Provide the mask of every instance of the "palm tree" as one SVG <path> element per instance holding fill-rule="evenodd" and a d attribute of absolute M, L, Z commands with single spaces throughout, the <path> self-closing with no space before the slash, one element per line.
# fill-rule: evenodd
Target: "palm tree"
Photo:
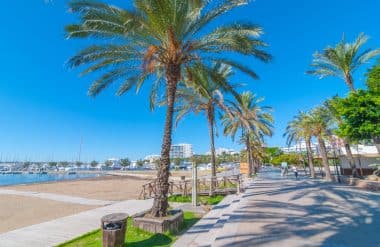
<path fill-rule="evenodd" d="M 331 119 L 335 121 L 338 126 L 342 124 L 344 120 L 342 118 L 338 113 L 336 108 L 339 103 L 340 98 L 337 96 L 334 97 L 325 101 L 323 105 L 330 115 Z M 350 167 L 351 167 L 353 177 L 359 177 L 359 173 L 358 173 L 353 155 L 350 148 L 350 145 L 346 137 L 343 137 L 342 140 L 343 140 L 343 144 L 345 148 Z"/>
<path fill-rule="evenodd" d="M 380 49 L 370 50 L 372 49 L 367 49 L 362 52 L 360 52 L 361 49 L 365 44 L 368 40 L 368 37 L 362 33 L 361 33 L 356 40 L 352 43 L 347 43 L 343 35 L 342 41 L 334 47 L 327 47 L 322 53 L 318 52 L 315 53 L 313 61 L 311 65 L 312 69 L 306 73 L 319 76 L 321 78 L 330 76 L 339 77 L 343 79 L 351 91 L 355 91 L 353 76 L 353 73 L 363 65 L 373 58 L 380 54 Z"/>
<path fill-rule="evenodd" d="M 222 122 L 224 126 L 224 135 L 230 135 L 234 139 L 238 130 L 242 131 L 242 137 L 245 141 L 248 163 L 248 174 L 251 175 L 252 173 L 253 161 L 252 148 L 251 146 L 253 137 L 257 141 L 261 141 L 265 135 L 272 136 L 272 128 L 273 118 L 269 112 L 272 108 L 265 106 L 260 106 L 260 104 L 263 100 L 263 98 L 258 98 L 253 94 L 248 91 L 239 95 L 240 102 L 229 102 L 229 113 L 224 115 L 222 119 Z"/>
<path fill-rule="evenodd" d="M 259 168 L 263 161 L 266 154 L 263 146 L 264 144 L 263 136 L 258 139 L 252 132 L 251 133 L 247 133 L 244 135 L 251 135 L 248 140 L 250 141 L 249 146 L 250 150 L 246 153 L 251 156 L 247 157 L 251 160 L 253 173 L 256 174 Z M 245 136 L 241 136 L 241 143 L 245 144 L 247 140 Z"/>
<path fill-rule="evenodd" d="M 225 0 L 216 5 L 210 1 L 188 0 L 179 1 L 167 0 L 133 0 L 133 10 L 124 9 L 103 3 L 86 0 L 72 0 L 69 4 L 69 11 L 79 15 L 79 23 L 66 26 L 67 38 L 92 38 L 100 40 L 98 44 L 89 46 L 70 59 L 69 67 L 77 67 L 83 65 L 89 66 L 81 73 L 85 75 L 95 72 L 102 73 L 94 82 L 88 91 L 91 96 L 95 96 L 112 83 L 118 82 L 122 84 L 116 93 L 120 96 L 135 87 L 137 92 L 146 81 L 151 82 L 151 103 L 161 88 L 165 89 L 167 105 L 163 139 L 162 143 L 160 164 L 157 175 L 157 188 L 151 213 L 155 217 L 166 216 L 168 207 L 167 197 L 169 186 L 170 153 L 175 99 L 178 84 L 182 79 L 187 67 L 198 61 L 205 63 L 215 61 L 232 66 L 254 78 L 258 77 L 254 71 L 238 62 L 230 59 L 226 54 L 235 53 L 257 58 L 266 62 L 270 60 L 270 55 L 260 49 L 267 45 L 259 39 L 263 29 L 255 25 L 245 23 L 221 24 L 209 31 L 204 28 L 222 15 L 242 5 L 248 4 L 249 0 Z"/>
<path fill-rule="evenodd" d="M 290 145 L 289 146 L 293 143 L 297 143 L 301 141 L 302 139 L 305 140 L 305 141 L 307 152 L 308 161 L 311 177 L 314 178 L 316 177 L 315 172 L 313 161 L 313 154 L 311 146 L 312 132 L 311 126 L 308 123 L 309 114 L 305 112 L 299 112 L 288 124 L 285 131 L 284 136 L 287 136 L 287 145 Z"/>
<path fill-rule="evenodd" d="M 309 117 L 305 120 L 305 124 L 309 126 L 311 128 L 311 132 L 317 139 L 323 166 L 326 173 L 326 179 L 330 181 L 332 180 L 331 173 L 329 166 L 328 158 L 325 143 L 324 137 L 327 136 L 328 131 L 328 127 L 331 120 L 329 115 L 325 108 L 321 107 L 317 107 L 311 111 Z"/>
<path fill-rule="evenodd" d="M 175 107 L 177 114 L 176 121 L 177 125 L 179 121 L 188 114 L 192 112 L 196 114 L 203 112 L 207 118 L 209 131 L 211 156 L 212 180 L 216 177 L 216 163 L 215 144 L 216 123 L 215 114 L 217 113 L 221 114 L 228 111 L 228 107 L 226 106 L 223 94 L 230 93 L 237 95 L 232 86 L 227 83 L 228 77 L 232 75 L 232 72 L 230 66 L 224 66 L 220 64 L 214 64 L 212 68 L 208 68 L 199 63 L 197 63 L 187 71 L 189 77 L 186 80 L 186 85 L 182 84 L 180 85 L 176 96 L 178 100 Z M 214 189 L 214 182 L 211 182 L 210 195 L 213 195 Z"/>
<path fill-rule="evenodd" d="M 380 54 L 380 49 L 367 49 L 362 52 L 359 52 L 368 40 L 367 36 L 361 33 L 353 43 L 347 43 L 344 37 L 342 39 L 335 47 L 328 47 L 321 53 L 318 52 L 314 54 L 314 58 L 311 66 L 314 68 L 306 73 L 319 76 L 321 78 L 332 76 L 342 78 L 352 92 L 356 91 L 354 86 L 353 73 L 363 65 L 373 58 Z M 343 142 L 349 162 L 352 167 L 356 167 L 350 146 L 348 138 L 342 138 Z M 354 177 L 356 169 L 352 169 Z"/>

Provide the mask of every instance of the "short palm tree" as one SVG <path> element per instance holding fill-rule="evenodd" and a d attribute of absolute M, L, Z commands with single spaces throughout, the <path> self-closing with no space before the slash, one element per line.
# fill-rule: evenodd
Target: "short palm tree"
<path fill-rule="evenodd" d="M 288 124 L 285 131 L 284 136 L 288 137 L 287 138 L 287 145 L 290 145 L 289 146 L 293 143 L 297 143 L 303 140 L 305 141 L 307 152 L 308 161 L 311 177 L 314 178 L 316 177 L 315 172 L 313 161 L 313 154 L 311 146 L 312 132 L 311 126 L 308 123 L 308 119 L 310 116 L 305 112 L 299 112 Z"/>
<path fill-rule="evenodd" d="M 216 175 L 216 160 L 215 145 L 216 121 L 216 114 L 220 115 L 224 113 L 228 112 L 228 107 L 225 103 L 224 94 L 230 94 L 237 95 L 232 86 L 228 83 L 228 79 L 232 74 L 230 66 L 224 66 L 220 64 L 214 64 L 212 68 L 206 67 L 199 63 L 198 63 L 187 70 L 188 78 L 186 78 L 186 84 L 181 84 L 177 92 L 177 96 L 176 110 L 177 114 L 176 121 L 177 123 L 189 113 L 202 113 L 206 116 L 208 123 L 210 141 L 212 180 Z M 214 183 L 211 182 L 210 194 L 212 195 L 214 191 Z"/>
<path fill-rule="evenodd" d="M 251 159 L 253 173 L 256 174 L 258 170 L 258 168 L 262 163 L 266 154 L 264 148 L 264 136 L 262 136 L 258 138 L 251 132 L 247 133 L 245 133 L 245 135 L 241 137 L 240 142 L 241 143 L 245 145 L 248 139 L 250 143 L 248 145 L 250 149 L 251 150 L 247 150 L 247 160 Z M 251 136 L 247 138 L 246 135 L 251 135 Z"/>
<path fill-rule="evenodd" d="M 317 107 L 311 111 L 309 117 L 305 120 L 305 124 L 311 128 L 311 133 L 317 138 L 320 154 L 322 159 L 322 163 L 326 174 L 326 179 L 330 181 L 332 180 L 331 172 L 330 170 L 327 151 L 324 138 L 328 135 L 329 131 L 329 126 L 331 119 L 329 114 L 324 107 Z"/>
<path fill-rule="evenodd" d="M 353 43 L 347 43 L 344 37 L 342 38 L 341 42 L 334 47 L 327 47 L 322 53 L 318 52 L 314 53 L 314 58 L 311 65 L 312 69 L 306 73 L 319 76 L 321 78 L 330 76 L 339 77 L 343 79 L 351 91 L 355 91 L 353 76 L 353 73 L 363 65 L 373 58 L 380 54 L 380 49 L 376 49 L 374 50 L 368 49 L 361 52 L 361 48 L 365 45 L 369 38 L 362 33 L 358 37 Z"/>
<path fill-rule="evenodd" d="M 100 40 L 97 44 L 89 46 L 70 59 L 69 63 L 70 67 L 87 66 L 82 75 L 96 72 L 100 74 L 89 89 L 89 94 L 95 96 L 112 83 L 117 82 L 121 83 L 117 94 L 122 95 L 135 86 L 137 92 L 146 81 L 152 82 L 151 99 L 156 96 L 157 88 L 165 88 L 166 94 L 167 108 L 160 162 L 157 177 L 157 190 L 151 212 L 153 216 L 159 217 L 167 215 L 168 203 L 170 152 L 175 98 L 178 84 L 186 72 L 186 68 L 196 61 L 204 63 L 214 61 L 230 65 L 246 73 L 252 77 L 257 79 L 257 74 L 249 68 L 236 61 L 230 59 L 226 54 L 235 53 L 257 58 L 265 62 L 270 60 L 270 56 L 260 48 L 267 46 L 259 38 L 262 33 L 262 29 L 255 25 L 247 23 L 219 24 L 208 30 L 204 28 L 222 15 L 239 6 L 248 4 L 249 0 L 225 0 L 215 5 L 213 1 L 185 0 L 181 1 L 165 0 L 133 0 L 133 9 L 129 10 L 103 3 L 87 0 L 71 0 L 69 4 L 70 12 L 79 14 L 79 23 L 66 26 L 67 38 L 91 38 Z"/>
<path fill-rule="evenodd" d="M 248 91 L 239 95 L 240 102 L 229 102 L 229 113 L 223 116 L 222 121 L 224 128 L 224 135 L 230 135 L 234 139 L 238 131 L 241 130 L 242 138 L 244 138 L 247 152 L 248 164 L 248 172 L 250 176 L 252 174 L 253 162 L 252 150 L 251 146 L 252 142 L 251 139 L 253 138 L 257 141 L 262 140 L 264 136 L 272 136 L 272 130 L 273 118 L 270 112 L 271 108 L 266 106 L 260 106 L 260 104 L 263 100 L 263 98 L 258 98 L 253 94 Z"/>
<path fill-rule="evenodd" d="M 328 112 L 329 113 L 331 118 L 338 126 L 342 124 L 344 120 L 342 118 L 338 113 L 337 110 L 337 106 L 339 103 L 340 98 L 338 96 L 332 97 L 334 98 L 329 99 L 324 102 L 324 107 Z M 359 174 L 357 170 L 354 158 L 347 138 L 346 137 L 342 137 L 343 144 L 345 148 L 350 167 L 351 167 L 353 177 L 359 177 Z"/>

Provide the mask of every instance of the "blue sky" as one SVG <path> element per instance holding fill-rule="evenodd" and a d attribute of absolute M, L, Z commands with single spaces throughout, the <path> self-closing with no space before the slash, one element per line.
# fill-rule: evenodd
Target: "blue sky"
<path fill-rule="evenodd" d="M 76 160 L 79 152 L 80 139 L 83 139 L 82 160 L 103 160 L 110 157 L 129 157 L 133 159 L 160 152 L 164 115 L 164 108 L 151 113 L 148 106 L 147 89 L 138 95 L 131 93 L 121 97 L 114 96 L 115 89 L 111 88 L 95 98 L 88 98 L 86 93 L 91 81 L 90 77 L 79 78 L 78 71 L 71 71 L 65 67 L 65 61 L 88 43 L 76 40 L 65 40 L 64 35 L 64 26 L 75 21 L 75 17 L 67 13 L 66 5 L 67 1 L 57 0 L 16 0 L 3 2 L 0 20 L 1 37 L 0 42 L 0 150 L 1 160 Z M 247 7 L 240 8 L 219 21 L 248 20 L 263 26 L 265 33 L 263 38 L 269 45 L 268 50 L 275 58 L 270 64 L 262 64 L 256 61 L 248 61 L 249 65 L 262 77 L 259 81 L 248 81 L 245 76 L 236 76 L 236 80 L 248 82 L 248 89 L 266 98 L 265 104 L 274 107 L 275 127 L 275 135 L 267 141 L 269 145 L 284 145 L 282 134 L 287 123 L 298 110 L 306 110 L 320 103 L 325 99 L 336 94 L 344 95 L 348 92 L 345 84 L 338 78 L 320 80 L 305 74 L 315 51 L 338 42 L 344 33 L 348 40 L 353 40 L 361 31 L 372 37 L 366 47 L 371 48 L 380 47 L 380 33 L 378 15 L 380 2 L 371 0 L 310 0 L 306 1 L 294 0 L 283 1 L 275 0 L 257 0 Z M 187 117 L 173 133 L 173 143 L 184 142 L 193 143 L 195 152 L 200 153 L 207 152 L 209 144 L 206 121 L 203 115 Z M 240 145 L 232 143 L 230 138 L 220 136 L 216 141 L 216 146 L 240 149 Z M 365 78 L 366 67 L 354 74 L 356 87 L 363 87 Z M 113 0 L 108 2 L 121 6 L 128 6 L 128 0 Z"/>

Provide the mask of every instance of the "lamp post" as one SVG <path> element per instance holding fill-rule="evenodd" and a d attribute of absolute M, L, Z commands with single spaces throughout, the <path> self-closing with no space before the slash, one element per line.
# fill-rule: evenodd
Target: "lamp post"
<path fill-rule="evenodd" d="M 337 159 L 336 151 L 337 149 L 337 141 L 336 137 L 333 136 L 332 139 L 332 143 L 330 144 L 332 144 L 334 160 L 333 161 L 337 177 L 338 182 L 341 183 L 340 174 L 340 172 L 338 170 L 337 161 L 336 163 Z"/>
<path fill-rule="evenodd" d="M 192 202 L 192 206 L 195 207 L 196 207 L 198 203 L 197 202 L 197 166 L 195 162 L 193 162 L 192 171 Z"/>
<path fill-rule="evenodd" d="M 336 152 L 335 148 L 333 149 L 334 159 L 334 164 L 336 172 L 337 178 L 339 183 L 341 183 L 340 176 L 340 174 L 339 174 L 337 165 L 336 160 L 337 159 Z"/>

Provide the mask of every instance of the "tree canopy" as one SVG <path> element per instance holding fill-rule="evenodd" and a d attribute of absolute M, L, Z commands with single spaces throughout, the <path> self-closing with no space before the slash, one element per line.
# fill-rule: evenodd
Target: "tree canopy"
<path fill-rule="evenodd" d="M 376 65 L 369 70 L 367 74 L 367 79 L 366 84 L 369 91 L 373 93 L 380 94 L 380 63 L 377 65 Z"/>
<path fill-rule="evenodd" d="M 380 96 L 373 94 L 368 91 L 360 90 L 356 93 L 350 93 L 348 97 L 339 100 L 337 104 L 337 110 L 344 120 L 339 126 L 338 134 L 342 136 L 347 137 L 353 141 L 360 141 L 364 139 L 372 139 L 375 137 L 380 136 Z"/>

